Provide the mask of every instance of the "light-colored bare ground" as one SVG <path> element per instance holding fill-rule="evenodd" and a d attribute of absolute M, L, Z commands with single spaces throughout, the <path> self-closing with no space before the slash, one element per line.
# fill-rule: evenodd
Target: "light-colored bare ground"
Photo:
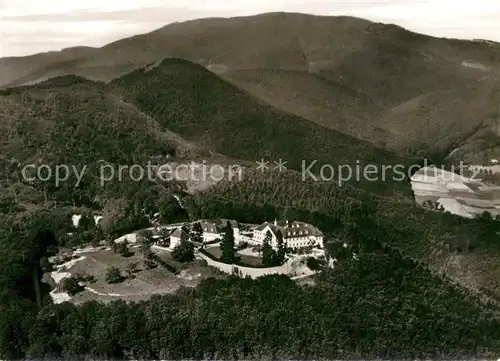
<path fill-rule="evenodd" d="M 307 275 L 301 276 L 294 278 L 295 282 L 299 285 L 304 286 L 312 286 L 316 285 L 317 281 L 315 273 L 311 275 Z"/>
<path fill-rule="evenodd" d="M 498 206 L 500 202 L 500 187 L 480 180 L 475 177 L 471 178 L 453 173 L 439 168 L 431 167 L 425 167 L 416 172 L 411 179 L 411 183 L 416 202 L 421 204 L 428 200 L 439 203 L 444 207 L 445 211 L 464 217 L 471 218 L 486 211 L 490 212 L 494 216 L 500 213 Z"/>
<path fill-rule="evenodd" d="M 182 269 L 181 273 L 177 275 L 160 266 L 150 270 L 145 269 L 142 254 L 136 249 L 131 250 L 135 253 L 130 257 L 123 257 L 109 250 L 92 251 L 87 253 L 80 252 L 80 256 L 85 258 L 74 264 L 67 271 L 71 276 L 84 275 L 90 275 L 96 277 L 96 282 L 87 285 L 87 289 L 76 295 L 72 296 L 70 301 L 77 304 L 92 300 L 108 302 L 119 299 L 130 301 L 146 300 L 154 294 L 166 294 L 174 292 L 183 286 L 194 287 L 203 279 L 213 276 L 217 277 L 221 275 L 205 265 L 202 261 L 197 261 L 184 265 L 172 261 L 168 252 L 160 253 L 161 257 L 167 259 L 180 270 Z M 138 271 L 134 277 L 118 284 L 107 284 L 105 278 L 107 268 L 113 266 L 119 268 L 124 276 L 129 263 L 137 263 Z M 55 292 L 60 292 L 60 286 L 56 286 Z"/>
<path fill-rule="evenodd" d="M 243 174 L 244 167 L 237 166 L 229 162 L 225 165 L 223 162 L 211 163 L 204 163 L 194 162 L 186 163 L 168 162 L 158 168 L 158 172 L 164 175 L 165 178 L 170 179 L 174 179 L 185 184 L 187 192 L 192 194 L 198 191 L 204 191 L 215 185 L 223 180 L 230 180 L 239 181 L 243 179 L 242 172 Z"/>

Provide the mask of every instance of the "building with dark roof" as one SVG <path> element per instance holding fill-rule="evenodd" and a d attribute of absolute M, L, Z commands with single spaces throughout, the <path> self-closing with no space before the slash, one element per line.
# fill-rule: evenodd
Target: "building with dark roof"
<path fill-rule="evenodd" d="M 170 244 L 169 249 L 174 249 L 181 241 L 185 241 L 189 240 L 190 236 L 189 235 L 182 227 L 177 227 L 170 235 Z"/>
<path fill-rule="evenodd" d="M 225 232 L 228 222 L 236 236 L 237 235 L 238 235 L 240 231 L 240 227 L 239 223 L 235 220 L 227 219 L 218 219 L 217 222 L 219 229 L 220 227 L 221 232 Z"/>
<path fill-rule="evenodd" d="M 182 241 L 186 240 L 186 241 L 190 239 L 190 235 L 181 227 L 170 229 L 163 229 L 160 234 L 153 235 L 154 244 L 161 247 L 167 247 L 172 250 Z"/>
<path fill-rule="evenodd" d="M 199 222 L 203 231 L 203 242 L 208 242 L 212 241 L 221 237 L 221 230 L 219 226 L 216 222 L 208 220 L 203 220 Z"/>
<path fill-rule="evenodd" d="M 261 245 L 269 232 L 271 236 L 271 245 L 273 248 L 277 248 L 277 239 L 278 235 L 281 235 L 286 246 L 290 248 L 302 248 L 312 246 L 316 246 L 323 247 L 323 234 L 315 227 L 307 223 L 296 221 L 290 222 L 286 220 L 276 221 L 272 222 L 266 222 L 255 228 L 254 229 L 253 239 Z"/>

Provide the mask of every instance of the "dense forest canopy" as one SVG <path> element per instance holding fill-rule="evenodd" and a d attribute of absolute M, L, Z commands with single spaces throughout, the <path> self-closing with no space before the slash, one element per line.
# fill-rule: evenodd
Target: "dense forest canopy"
<path fill-rule="evenodd" d="M 485 300 L 409 257 L 397 245 L 404 234 L 394 230 L 392 225 L 382 224 L 376 215 L 376 204 L 366 199 L 355 198 L 350 212 L 341 219 L 316 212 L 297 210 L 299 216 L 306 220 L 318 223 L 325 228 L 327 253 L 338 261 L 333 269 L 326 268 L 320 273 L 316 286 L 300 286 L 286 276 L 267 276 L 256 280 L 231 278 L 224 280 L 208 279 L 193 289 L 184 289 L 172 295 L 154 296 L 149 300 L 136 303 L 117 301 L 107 304 L 92 302 L 77 306 L 67 304 L 53 305 L 46 291 L 41 293 L 42 305 L 34 294 L 20 291 L 26 287 L 34 289 L 32 271 L 39 258 L 48 255 L 51 244 L 31 241 L 51 239 L 40 237 L 47 228 L 63 230 L 63 224 L 49 212 L 37 211 L 3 224 L 1 269 L 2 309 L 0 351 L 5 358 L 56 356 L 68 357 L 86 355 L 102 358 L 230 358 L 297 357 L 320 358 L 383 357 L 423 357 L 492 355 L 500 351 L 500 322 L 497 318 L 498 308 L 496 302 Z M 208 196 L 191 207 L 198 209 L 195 216 L 209 217 L 215 213 L 255 221 L 261 218 L 294 213 L 291 208 L 225 202 Z M 346 250 L 336 238 L 341 234 L 350 242 Z"/>

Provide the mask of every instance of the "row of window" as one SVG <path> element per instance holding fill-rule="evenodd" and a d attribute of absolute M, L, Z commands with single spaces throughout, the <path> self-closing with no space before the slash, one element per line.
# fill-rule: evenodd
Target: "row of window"
<path fill-rule="evenodd" d="M 292 248 L 301 247 L 307 247 L 308 245 L 308 243 L 306 242 L 300 242 L 302 243 L 298 243 L 288 244 L 288 247 Z"/>
<path fill-rule="evenodd" d="M 308 240 L 309 241 L 295 242 L 287 242 L 287 246 L 291 248 L 304 247 L 306 247 L 311 246 L 318 243 L 319 242 L 312 242 Z"/>
<path fill-rule="evenodd" d="M 202 231 L 207 232 L 214 233 L 218 233 L 216 229 L 212 228 L 208 228 L 206 227 L 202 229 L 204 230 Z"/>
<path fill-rule="evenodd" d="M 287 238 L 290 240 L 298 240 L 298 239 L 307 237 L 310 234 L 306 231 L 302 232 L 302 231 L 298 232 L 291 232 L 287 233 L 286 237 L 291 237 L 291 236 L 294 238 Z M 256 231 L 254 235 L 256 239 L 261 239 L 265 238 L 265 234 Z M 294 237 L 292 236 L 300 236 L 298 237 Z"/>
<path fill-rule="evenodd" d="M 287 242 L 296 242 L 300 241 L 309 242 L 310 240 L 309 238 L 301 237 L 296 237 L 292 238 L 289 238 L 288 237 Z"/>

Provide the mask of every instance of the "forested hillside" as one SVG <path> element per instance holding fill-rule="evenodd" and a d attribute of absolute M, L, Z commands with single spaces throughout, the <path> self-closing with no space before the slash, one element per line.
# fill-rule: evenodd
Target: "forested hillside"
<path fill-rule="evenodd" d="M 217 152 L 238 159 L 259 160 L 263 158 L 276 160 L 280 158 L 288 161 L 289 167 L 301 170 L 302 161 L 310 162 L 317 159 L 321 164 L 354 164 L 358 160 L 362 165 L 371 162 L 392 164 L 403 160 L 394 154 L 333 130 L 327 130 L 301 118 L 273 108 L 268 105 L 253 98 L 199 65 L 180 59 L 167 59 L 148 70 L 137 70 L 116 80 L 111 83 L 125 98 L 147 114 L 153 117 L 164 127 L 173 131 L 190 140 L 213 149 Z"/>
<path fill-rule="evenodd" d="M 358 225 L 367 235 L 398 249 L 408 257 L 428 264 L 438 272 L 447 274 L 465 286 L 500 299 L 500 270 L 498 263 L 500 256 L 500 227 L 498 222 L 487 216 L 472 220 L 463 218 L 447 213 L 427 211 L 416 205 L 413 200 L 405 197 L 387 197 L 370 194 L 356 188 L 355 184 L 349 184 L 340 188 L 328 182 L 302 181 L 300 174 L 271 172 L 264 175 L 257 171 L 241 182 L 221 182 L 206 192 L 203 196 L 212 201 L 205 203 L 201 202 L 202 209 L 210 216 L 218 213 L 256 223 L 275 218 L 303 219 L 317 225 L 320 229 L 333 232 L 341 238 L 353 240 L 357 237 L 345 233 L 341 225 L 353 223 L 358 208 L 362 205 L 370 207 L 369 217 L 372 228 L 366 222 Z M 243 208 L 242 205 L 253 205 L 253 211 Z M 325 219 L 322 214 L 328 215 L 336 221 Z"/>
<path fill-rule="evenodd" d="M 7 163 L 13 159 L 18 163 L 55 164 L 96 167 L 98 162 L 107 162 L 116 166 L 138 164 L 144 167 L 149 159 L 158 163 L 158 157 L 172 156 L 179 159 L 204 161 L 232 159 L 239 164 L 247 160 L 253 165 L 261 158 L 272 163 L 281 159 L 286 162 L 286 167 L 300 171 L 316 161 L 313 171 L 316 175 L 324 165 L 333 169 L 332 179 L 334 183 L 347 174 L 336 172 L 339 166 L 362 167 L 367 164 L 381 165 L 396 164 L 409 165 L 413 161 L 336 131 L 323 128 L 304 119 L 276 109 L 252 97 L 198 65 L 180 59 L 167 59 L 151 69 L 135 71 L 120 78 L 108 85 L 70 76 L 55 78 L 34 86 L 9 89 L 0 94 L 3 106 L 0 115 L 0 134 L 4 135 L 1 147 Z M 375 182 L 368 181 L 362 176 L 354 181 L 362 187 L 374 192 L 390 194 L 410 191 L 406 183 L 392 182 L 392 171 L 390 167 L 384 180 L 379 173 Z M 95 184 L 95 178 L 87 181 Z"/>
<path fill-rule="evenodd" d="M 77 306 L 68 304 L 52 305 L 46 294 L 42 308 L 38 309 L 28 281 L 20 282 L 46 244 L 36 242 L 31 248 L 17 247 L 23 257 L 8 257 L 16 253 L 3 253 L 0 263 L 2 278 L 0 353 L 7 358 L 54 356 L 72 357 L 86 355 L 97 358 L 252 358 L 257 359 L 301 357 L 314 358 L 390 357 L 395 358 L 492 356 L 500 351 L 499 322 L 495 315 L 498 310 L 498 304 L 481 300 L 477 295 L 426 269 L 425 265 L 406 257 L 396 249 L 379 243 L 373 231 L 377 225 L 369 226 L 369 215 L 374 210 L 361 204 L 352 215 L 353 224 L 342 224 L 344 231 L 354 237 L 348 250 L 328 235 L 327 247 L 329 254 L 337 259 L 335 269 L 325 269 L 314 286 L 299 286 L 287 277 L 269 276 L 256 280 L 230 279 L 226 281 L 211 279 L 203 282 L 195 289 L 185 289 L 174 295 L 156 296 L 147 301 L 129 304 L 119 300 L 106 305 L 92 302 Z M 39 214 L 38 221 L 26 224 L 33 230 L 59 226 L 49 214 Z M 2 249 L 19 237 L 30 238 L 33 234 L 18 233 L 15 228 L 11 232 L 2 233 Z M 335 220 L 324 214 L 325 223 Z M 303 212 L 306 219 L 320 216 L 308 215 Z M 252 210 L 240 205 L 242 212 Z"/>

